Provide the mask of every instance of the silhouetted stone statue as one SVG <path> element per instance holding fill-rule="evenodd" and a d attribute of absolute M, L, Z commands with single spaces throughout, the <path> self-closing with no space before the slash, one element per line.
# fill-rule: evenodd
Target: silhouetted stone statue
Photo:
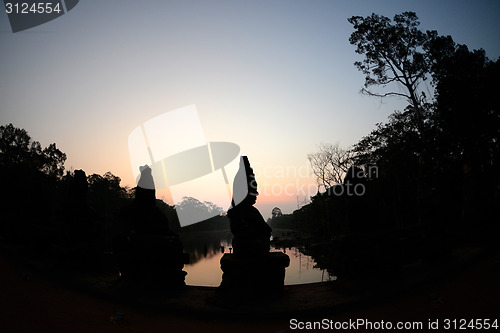
<path fill-rule="evenodd" d="M 344 178 L 344 184 L 346 185 L 355 186 L 359 184 L 364 184 L 365 182 L 365 175 L 364 171 L 360 168 L 356 166 L 351 166 L 346 173 L 345 177 Z"/>
<path fill-rule="evenodd" d="M 183 247 L 178 235 L 170 230 L 168 221 L 164 214 L 156 207 L 156 201 L 153 177 L 149 166 L 143 166 L 141 170 L 141 176 L 135 191 L 135 199 L 131 205 L 123 208 L 120 215 L 120 226 L 113 243 L 114 251 L 119 267 L 122 278 L 135 282 L 144 282 L 153 287 L 172 288 L 183 286 L 186 272 L 182 271 L 184 264 L 189 262 L 189 256 L 183 253 Z"/>
<path fill-rule="evenodd" d="M 220 291 L 236 290 L 239 294 L 250 295 L 258 295 L 262 292 L 278 292 L 282 290 L 284 282 L 285 269 L 289 264 L 289 257 L 281 252 L 269 252 L 270 246 L 271 229 L 260 213 L 254 206 L 258 193 L 254 174 L 247 157 L 243 156 L 240 162 L 240 167 L 233 184 L 233 208 L 228 211 L 233 238 L 232 245 L 235 253 L 225 253 L 220 262 L 223 275 Z"/>
<path fill-rule="evenodd" d="M 235 255 L 248 256 L 258 256 L 268 254 L 270 247 L 270 240 L 272 229 L 266 222 L 258 210 L 253 206 L 256 202 L 258 194 L 255 176 L 246 156 L 243 156 L 240 163 L 240 168 L 235 179 L 240 179 L 244 177 L 248 192 L 244 199 L 234 207 L 228 211 L 227 215 L 230 220 L 230 228 L 234 236 L 232 242 Z M 234 181 L 233 189 L 236 193 L 242 190 L 238 188 L 242 182 Z"/>
<path fill-rule="evenodd" d="M 88 268 L 98 268 L 100 265 L 102 251 L 100 242 L 102 234 L 102 222 L 94 209 L 88 205 L 87 199 L 88 183 L 86 175 L 83 170 L 75 170 L 72 182 L 71 182 L 67 199 L 64 209 L 64 213 L 66 225 L 66 248 L 68 252 L 71 265 L 77 265 L 83 268 L 82 264 Z"/>
<path fill-rule="evenodd" d="M 366 214 L 366 209 L 362 209 L 367 206 L 365 197 L 366 195 L 366 180 L 364 171 L 360 168 L 356 166 L 351 166 L 347 171 L 344 178 L 343 193 L 345 200 L 345 217 L 350 233 L 359 233 L 368 232 L 374 227 L 370 224 L 370 220 Z"/>
<path fill-rule="evenodd" d="M 88 183 L 85 172 L 82 170 L 75 170 L 74 173 L 73 181 L 70 185 L 69 192 L 69 199 L 75 203 L 86 204 L 87 198 L 86 198 L 88 190 Z"/>

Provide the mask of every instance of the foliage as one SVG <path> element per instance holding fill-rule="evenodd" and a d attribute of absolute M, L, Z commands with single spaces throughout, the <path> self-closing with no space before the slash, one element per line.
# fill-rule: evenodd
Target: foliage
<path fill-rule="evenodd" d="M 351 44 L 356 46 L 356 53 L 365 55 L 365 60 L 355 62 L 355 66 L 365 75 L 365 87 L 362 92 L 378 97 L 397 96 L 404 97 L 410 103 L 419 131 L 423 132 L 422 106 L 425 102 L 425 94 L 419 91 L 419 84 L 426 79 L 430 69 L 430 62 L 429 55 L 426 51 L 431 36 L 436 36 L 435 32 L 429 31 L 425 33 L 418 29 L 419 23 L 418 18 L 414 12 L 406 12 L 395 15 L 393 21 L 386 17 L 375 14 L 367 17 L 355 16 L 347 19 L 353 26 L 355 30 L 351 35 L 349 40 Z M 367 88 L 377 85 L 385 87 L 393 82 L 404 88 L 403 92 L 399 90 L 382 93 L 376 93 Z"/>
<path fill-rule="evenodd" d="M 389 116 L 389 122 L 385 124 L 378 123 L 373 131 L 368 135 L 362 138 L 353 148 L 356 164 L 366 166 L 377 166 L 382 174 L 387 173 L 391 173 L 400 168 L 406 168 L 416 162 L 418 152 L 421 150 L 421 143 L 414 123 L 414 119 L 408 110 L 404 112 L 395 112 Z"/>
<path fill-rule="evenodd" d="M 285 224 L 300 229 L 317 230 L 317 236 L 326 238 L 348 232 L 365 232 L 397 227 L 408 227 L 416 223 L 434 221 L 436 230 L 447 223 L 459 223 L 469 216 L 469 220 L 495 220 L 492 214 L 498 214 L 498 183 L 500 120 L 499 101 L 495 96 L 500 87 L 500 60 L 489 61 L 482 50 L 469 51 L 465 45 L 456 44 L 450 36 L 440 36 L 434 31 L 421 32 L 418 28 L 419 22 L 415 13 L 405 12 L 390 19 L 376 14 L 366 17 L 355 16 L 348 19 L 355 29 L 349 41 L 357 47 L 355 52 L 364 55 L 364 60 L 356 62 L 355 66 L 366 76 L 363 92 L 378 97 L 403 96 L 409 104 L 404 110 L 394 112 L 386 123 L 377 123 L 376 128 L 354 145 L 351 151 L 350 163 L 377 170 L 375 177 L 369 177 L 363 184 L 367 192 L 361 197 L 336 195 L 334 190 L 342 190 L 342 181 L 332 181 L 328 155 L 322 149 L 317 153 L 308 155 L 319 183 L 326 184 L 329 190 L 312 198 L 312 202 L 288 217 Z M 429 100 L 420 90 L 419 84 L 431 76 L 435 99 Z M 376 86 L 386 88 L 388 92 L 379 93 L 371 90 Z M 282 224 L 286 219 L 271 219 L 271 223 Z"/>
<path fill-rule="evenodd" d="M 66 159 L 66 155 L 57 148 L 55 143 L 50 144 L 47 148 L 42 148 L 41 144 L 36 141 L 32 141 L 26 130 L 17 128 L 10 124 L 4 126 L 0 126 L 0 166 L 2 169 L 7 168 L 18 168 L 31 172 L 39 172 L 48 176 L 59 179 L 63 176 L 64 168 L 64 163 Z"/>
<path fill-rule="evenodd" d="M 434 115 L 435 126 L 438 132 L 438 144 L 446 150 L 448 158 L 455 163 L 461 160 L 483 170 L 492 169 L 494 163 L 498 163 L 500 120 L 500 110 L 498 98 L 495 97 L 500 87 L 500 83 L 498 79 L 500 72 L 500 59 L 495 62 L 488 60 L 483 49 L 469 51 L 467 46 L 454 43 L 450 36 L 446 38 L 436 38 L 430 50 L 433 57 L 433 81 L 436 92 L 436 111 Z"/>
<path fill-rule="evenodd" d="M 175 205 L 175 209 L 189 211 L 189 216 L 195 220 L 199 220 L 200 222 L 184 227 L 183 230 L 196 231 L 221 230 L 227 230 L 229 227 L 229 219 L 224 214 L 224 209 L 211 202 L 206 201 L 204 202 L 192 197 L 184 197 L 182 201 Z M 206 219 L 208 215 L 210 218 Z"/>
<path fill-rule="evenodd" d="M 169 221 L 169 227 L 172 231 L 177 232 L 179 232 L 181 228 L 179 220 L 176 212 L 174 206 L 171 206 L 166 203 L 162 200 L 158 199 L 156 199 L 156 207 L 166 216 L 168 221 Z"/>
<path fill-rule="evenodd" d="M 197 223 L 182 227 L 182 231 L 183 233 L 203 231 L 229 231 L 230 225 L 229 218 L 225 215 L 218 215 L 210 218 Z"/>
<path fill-rule="evenodd" d="M 297 229 L 299 226 L 296 222 L 293 215 L 291 214 L 283 214 L 278 216 L 274 216 L 268 220 L 268 224 L 274 229 Z"/>
<path fill-rule="evenodd" d="M 394 112 L 386 124 L 377 124 L 377 128 L 357 143 L 354 147 L 356 155 L 355 161 L 359 164 L 368 165 L 377 165 L 382 173 L 386 172 L 395 173 L 399 168 L 408 167 L 416 163 L 418 155 L 424 148 L 427 152 L 427 159 L 433 170 L 428 170 L 433 176 L 442 175 L 452 169 L 461 168 L 464 161 L 475 164 L 481 168 L 491 168 L 494 161 L 498 161 L 498 140 L 500 124 L 498 101 L 494 96 L 499 87 L 498 75 L 499 63 L 490 61 L 486 58 L 484 50 L 469 51 L 465 45 L 456 45 L 450 37 L 441 37 L 433 35 L 426 49 L 430 60 L 436 99 L 432 105 L 428 104 L 423 108 L 422 118 L 427 139 L 425 146 L 420 141 L 415 120 L 411 115 L 411 105 L 403 112 Z"/>
<path fill-rule="evenodd" d="M 206 216 L 210 215 L 211 216 L 222 215 L 224 211 L 223 208 L 218 206 L 211 202 L 206 201 L 202 202 L 195 198 L 191 197 L 184 197 L 182 201 L 176 205 L 176 210 L 189 210 L 191 216 Z"/>
<path fill-rule="evenodd" d="M 333 144 L 323 143 L 319 145 L 319 151 L 306 155 L 309 161 L 319 186 L 322 186 L 328 188 L 336 184 L 342 183 L 346 172 L 352 165 L 353 159 L 352 161 L 353 154 L 351 150 L 341 148 L 339 143 Z"/>
<path fill-rule="evenodd" d="M 89 205 L 95 209 L 100 216 L 107 219 L 114 219 L 118 217 L 120 209 L 130 201 L 130 192 L 125 188 L 120 186 L 121 179 L 110 172 L 107 172 L 102 176 L 98 174 L 93 174 L 86 177 L 89 185 L 88 198 Z"/>
<path fill-rule="evenodd" d="M 60 197 L 60 184 L 63 174 L 66 155 L 53 144 L 43 149 L 39 142 L 33 141 L 26 130 L 15 127 L 11 124 L 0 126 L 0 181 L 4 189 L 2 196 L 3 217 L 0 222 L 0 232 L 15 238 L 24 233 L 27 228 L 34 234 L 30 225 L 38 223 L 48 223 L 57 207 Z"/>
<path fill-rule="evenodd" d="M 277 216 L 281 216 L 283 215 L 281 209 L 278 207 L 274 207 L 272 210 L 272 218 L 279 217 Z"/>

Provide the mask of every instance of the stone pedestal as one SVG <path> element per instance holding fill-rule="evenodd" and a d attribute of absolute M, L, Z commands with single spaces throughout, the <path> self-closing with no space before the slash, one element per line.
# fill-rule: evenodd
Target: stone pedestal
<path fill-rule="evenodd" d="M 290 261 L 289 256 L 281 252 L 271 252 L 267 254 L 255 257 L 245 257 L 234 254 L 224 254 L 220 261 L 222 271 L 223 271 L 222 281 L 219 288 L 223 291 L 232 291 L 250 293 L 267 292 L 279 292 L 283 290 L 285 273 L 285 268 L 289 266 Z"/>
<path fill-rule="evenodd" d="M 160 287 L 167 289 L 175 289 L 185 285 L 184 280 L 187 272 L 183 271 L 184 264 L 189 263 L 189 254 L 182 252 L 182 245 L 180 241 L 177 237 L 168 237 L 152 235 L 135 235 L 121 244 L 115 243 L 115 254 L 117 258 L 120 270 L 123 278 L 141 284 L 147 283 L 151 287 L 155 288 Z"/>

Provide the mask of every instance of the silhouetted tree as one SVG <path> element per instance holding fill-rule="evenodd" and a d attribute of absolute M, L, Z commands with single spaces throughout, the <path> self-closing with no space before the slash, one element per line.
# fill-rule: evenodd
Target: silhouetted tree
<path fill-rule="evenodd" d="M 365 75 L 365 87 L 361 91 L 367 94 L 380 97 L 395 96 L 404 97 L 410 104 L 421 136 L 424 132 L 424 123 L 422 115 L 425 98 L 425 94 L 419 90 L 419 84 L 426 79 L 430 69 L 429 53 L 425 50 L 430 37 L 434 32 L 425 33 L 418 29 L 419 23 L 418 18 L 414 12 L 405 12 L 394 16 L 392 23 L 389 18 L 375 14 L 367 17 L 354 16 L 348 19 L 355 29 L 349 38 L 350 43 L 356 46 L 356 52 L 365 56 L 365 60 L 355 62 L 355 66 Z M 393 83 L 403 86 L 404 91 L 391 91 L 383 93 L 375 92 L 367 88 L 376 85 L 384 87 Z"/>
<path fill-rule="evenodd" d="M 365 86 L 389 84 L 396 81 L 405 87 L 404 95 L 411 104 L 402 112 L 394 112 L 386 124 L 377 124 L 377 128 L 355 145 L 356 162 L 362 165 L 375 165 L 379 168 L 381 179 L 377 183 L 377 188 L 385 194 L 381 195 L 394 212 L 414 211 L 412 205 L 401 210 L 406 204 L 417 198 L 418 206 L 416 211 L 420 218 L 424 217 L 425 211 L 434 212 L 457 208 L 457 202 L 468 201 L 469 210 L 488 211 L 485 207 L 479 208 L 479 202 L 490 201 L 495 183 L 495 167 L 498 168 L 499 135 L 500 121 L 498 99 L 494 97 L 499 87 L 499 62 L 492 62 L 486 58 L 484 50 L 469 51 L 465 45 L 456 44 L 450 36 L 440 36 L 434 31 L 421 32 L 417 30 L 418 23 L 415 13 L 404 13 L 394 19 L 394 25 L 389 19 L 374 14 L 368 18 L 353 17 L 349 21 L 354 24 L 356 30 L 351 37 L 351 43 L 358 46 L 357 52 L 366 55 L 365 61 L 355 65 L 367 75 Z M 432 103 L 422 104 L 423 99 L 418 100 L 418 83 L 426 79 L 431 74 L 436 97 Z M 425 150 L 426 164 L 422 162 L 422 154 Z M 425 142 L 421 138 L 425 124 Z M 459 198 L 462 191 L 464 199 Z M 442 218 L 447 214 L 439 213 Z M 440 208 L 431 208 L 439 204 Z"/>
<path fill-rule="evenodd" d="M 101 216 L 106 219 L 112 219 L 118 216 L 120 209 L 129 198 L 130 196 L 126 188 L 120 186 L 121 179 L 110 172 L 107 172 L 102 176 L 98 174 L 93 174 L 87 177 L 89 185 L 89 204 L 94 207 Z"/>
<path fill-rule="evenodd" d="M 353 150 L 355 157 L 356 164 L 366 166 L 372 165 L 377 166 L 382 174 L 394 173 L 401 168 L 404 172 L 408 172 L 410 167 L 416 162 L 417 156 L 422 147 L 411 112 L 408 110 L 404 112 L 395 112 L 389 116 L 389 120 L 386 124 L 380 123 L 377 124 L 375 129 L 368 135 L 362 138 L 359 142 L 354 145 Z"/>
<path fill-rule="evenodd" d="M 0 126 L 0 182 L 4 190 L 0 196 L 0 203 L 2 207 L 2 217 L 0 223 L 0 232 L 17 242 L 22 243 L 39 250 L 47 245 L 40 233 L 39 226 L 50 224 L 57 205 L 58 192 L 62 177 L 66 155 L 56 148 L 54 143 L 43 149 L 39 142 L 33 141 L 26 130 L 15 127 L 11 124 Z"/>
<path fill-rule="evenodd" d="M 351 150 L 341 148 L 339 143 L 333 144 L 323 143 L 319 145 L 319 151 L 315 153 L 309 154 L 307 156 L 319 186 L 324 186 L 326 189 L 336 184 L 341 184 L 346 171 L 347 171 L 352 164 L 352 160 L 353 154 Z"/>
<path fill-rule="evenodd" d="M 179 221 L 179 220 L 174 207 L 169 205 L 162 200 L 160 199 L 156 199 L 156 207 L 166 216 L 169 223 L 169 228 L 173 231 L 177 233 L 180 232 L 181 227 Z"/>
<path fill-rule="evenodd" d="M 53 176 L 57 178 L 62 178 L 64 171 L 64 164 L 66 159 L 66 155 L 56 148 L 56 144 L 52 142 L 47 148 L 43 149 L 42 154 L 44 162 L 41 171 L 50 176 Z"/>
<path fill-rule="evenodd" d="M 483 49 L 470 51 L 465 45 L 456 44 L 450 37 L 436 37 L 432 42 L 430 49 L 433 61 L 433 81 L 436 93 L 436 103 L 433 118 L 436 135 L 434 146 L 439 150 L 434 154 L 439 166 L 436 172 L 446 179 L 448 184 L 456 183 L 458 178 L 462 187 L 453 192 L 462 194 L 460 199 L 461 215 L 476 220 L 495 220 L 490 215 L 499 204 L 493 201 L 499 184 L 498 176 L 500 143 L 500 102 L 496 96 L 500 86 L 500 60 L 490 62 Z M 460 176 L 453 180 L 449 179 L 450 174 Z"/>
<path fill-rule="evenodd" d="M 28 170 L 32 172 L 40 172 L 48 176 L 59 179 L 63 176 L 64 168 L 64 163 L 66 159 L 66 155 L 57 148 L 55 143 L 50 144 L 47 148 L 43 148 L 38 141 L 32 141 L 26 130 L 22 129 L 16 128 L 11 124 L 4 126 L 0 126 L 0 168 L 20 168 Z"/>
<path fill-rule="evenodd" d="M 277 207 L 274 207 L 272 211 L 272 218 L 275 218 L 283 215 L 281 209 Z"/>
<path fill-rule="evenodd" d="M 499 75 L 500 60 L 495 62 L 488 60 L 483 49 L 469 51 L 467 46 L 454 43 L 451 37 L 437 37 L 433 42 L 431 50 L 433 58 L 433 81 L 436 92 L 436 111 L 434 115 L 435 124 L 440 133 L 439 144 L 453 155 L 475 165 L 476 167 L 489 169 L 499 150 L 499 142 L 500 114 L 498 98 L 495 97 L 500 86 Z"/>
<path fill-rule="evenodd" d="M 16 128 L 11 124 L 4 126 L 0 126 L 0 166 L 5 167 L 28 162 L 31 156 L 31 138 L 28 134 L 26 130 L 22 129 Z M 35 146 L 34 149 L 38 149 L 40 143 L 32 143 Z"/>
<path fill-rule="evenodd" d="M 203 202 L 195 198 L 191 197 L 184 197 L 182 201 L 177 204 L 175 209 L 177 210 L 189 212 L 190 217 L 194 218 L 195 220 L 202 221 L 209 217 L 221 215 L 225 211 L 220 207 L 212 203 L 207 201 Z"/>

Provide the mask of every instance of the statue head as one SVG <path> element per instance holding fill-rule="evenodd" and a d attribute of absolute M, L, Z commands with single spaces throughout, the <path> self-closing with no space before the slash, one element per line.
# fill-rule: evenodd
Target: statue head
<path fill-rule="evenodd" d="M 73 180 L 70 186 L 70 192 L 69 196 L 72 200 L 79 201 L 86 201 L 86 197 L 88 189 L 88 183 L 85 171 L 81 170 L 75 170 Z"/>
<path fill-rule="evenodd" d="M 139 181 L 135 191 L 135 200 L 138 205 L 145 207 L 150 206 L 154 207 L 156 205 L 155 186 L 154 181 L 152 176 L 152 172 L 151 168 L 147 165 L 139 167 L 141 173 Z"/>
<path fill-rule="evenodd" d="M 258 194 L 257 187 L 257 183 L 255 179 L 255 175 L 251 167 L 247 156 L 241 156 L 239 169 L 234 179 L 233 186 L 233 201 L 232 203 L 233 207 L 240 204 L 248 204 L 252 205 L 255 204 Z"/>

